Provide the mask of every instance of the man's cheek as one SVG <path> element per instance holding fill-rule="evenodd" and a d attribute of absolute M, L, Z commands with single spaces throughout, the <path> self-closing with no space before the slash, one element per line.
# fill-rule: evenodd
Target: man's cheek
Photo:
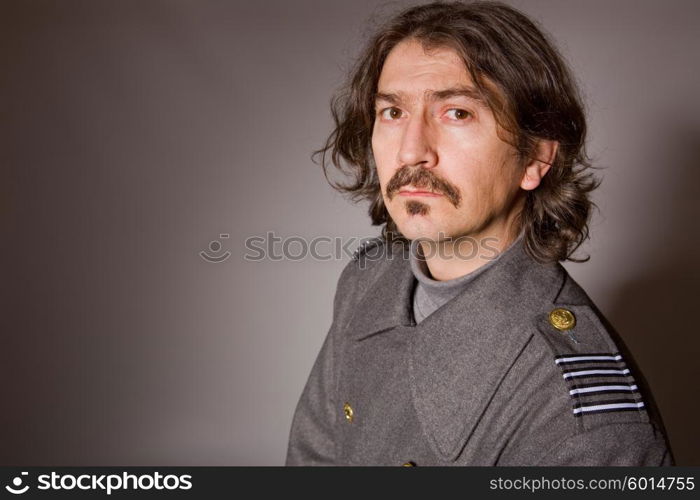
<path fill-rule="evenodd" d="M 390 181 L 392 176 L 392 172 L 387 169 L 382 168 L 381 164 L 377 164 L 377 174 L 381 190 L 383 195 L 386 195 L 386 187 Z"/>

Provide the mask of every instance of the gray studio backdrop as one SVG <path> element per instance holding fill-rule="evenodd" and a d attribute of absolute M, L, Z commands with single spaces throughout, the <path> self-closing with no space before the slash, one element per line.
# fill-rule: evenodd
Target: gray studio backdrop
<path fill-rule="evenodd" d="M 0 1 L 0 334 L 0 444 L 1 465 L 281 465 L 295 403 L 330 324 L 336 280 L 349 258 L 246 261 L 245 238 L 275 236 L 273 251 L 301 252 L 297 237 L 359 238 L 375 235 L 362 206 L 353 206 L 331 190 L 309 157 L 330 132 L 329 100 L 375 20 L 408 3 L 363 1 L 40 1 Z M 510 2 L 533 16 L 552 34 L 578 75 L 590 113 L 590 151 L 605 180 L 595 199 L 600 208 L 593 221 L 588 264 L 566 264 L 627 341 L 656 394 L 679 464 L 700 464 L 699 401 L 694 388 L 699 379 L 697 230 L 700 142 L 698 3 L 692 1 L 514 0 Z"/>

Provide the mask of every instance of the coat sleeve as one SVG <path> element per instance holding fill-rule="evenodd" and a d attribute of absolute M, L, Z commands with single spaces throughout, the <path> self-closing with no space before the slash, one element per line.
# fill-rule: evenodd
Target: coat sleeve
<path fill-rule="evenodd" d="M 570 436 L 545 452 L 534 465 L 543 466 L 669 466 L 674 465 L 672 456 L 662 435 L 650 423 L 620 423 L 618 424 L 607 424 Z"/>
<path fill-rule="evenodd" d="M 333 321 L 314 364 L 294 413 L 287 452 L 286 465 L 333 465 L 335 458 L 335 432 L 339 409 L 335 394 L 337 377 L 336 373 L 339 344 L 338 336 L 348 308 L 351 288 L 350 283 L 353 263 L 351 262 L 342 273 L 336 288 L 333 311 Z"/>

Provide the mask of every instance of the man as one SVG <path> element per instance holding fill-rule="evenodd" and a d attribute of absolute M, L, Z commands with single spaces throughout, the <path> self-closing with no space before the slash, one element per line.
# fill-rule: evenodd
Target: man
<path fill-rule="evenodd" d="M 516 10 L 501 3 L 436 3 L 407 9 L 378 31 L 358 61 L 347 90 L 333 103 L 336 128 L 321 153 L 331 153 L 334 165 L 354 177 L 354 184 L 333 184 L 357 199 L 369 199 L 373 224 L 383 224 L 382 236 L 362 248 L 343 271 L 335 294 L 333 322 L 297 407 L 292 426 L 286 463 L 293 465 L 672 465 L 673 461 L 660 418 L 640 375 L 622 344 L 583 291 L 561 266 L 588 235 L 589 193 L 597 186 L 584 153 L 586 122 L 573 79 L 557 51 L 532 22 Z"/>

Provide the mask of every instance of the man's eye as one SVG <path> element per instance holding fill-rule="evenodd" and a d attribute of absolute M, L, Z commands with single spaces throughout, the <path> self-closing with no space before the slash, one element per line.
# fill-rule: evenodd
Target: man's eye
<path fill-rule="evenodd" d="M 391 108 L 386 108 L 380 111 L 380 114 L 382 118 L 389 120 L 394 120 L 400 118 L 402 115 L 402 111 L 399 109 L 395 107 L 389 107 Z"/>
<path fill-rule="evenodd" d="M 471 116 L 471 113 L 463 109 L 455 108 L 447 110 L 447 113 L 450 118 L 454 120 L 464 120 Z"/>

